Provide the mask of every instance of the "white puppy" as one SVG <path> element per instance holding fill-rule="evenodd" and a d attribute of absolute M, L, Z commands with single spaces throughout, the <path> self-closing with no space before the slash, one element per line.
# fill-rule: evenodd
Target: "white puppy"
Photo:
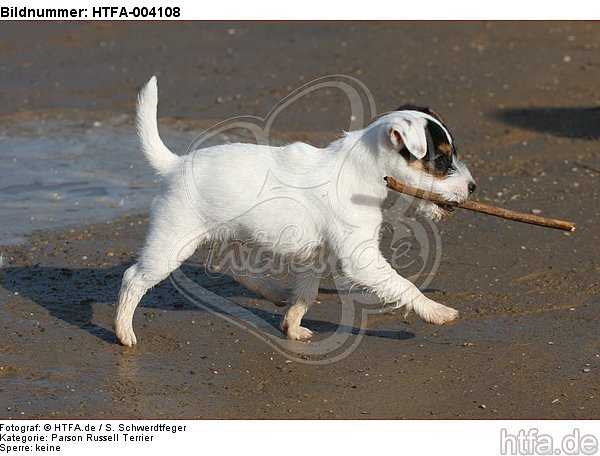
<path fill-rule="evenodd" d="M 281 330 L 291 339 L 307 339 L 313 333 L 300 325 L 301 320 L 317 296 L 320 278 L 318 268 L 310 267 L 326 254 L 338 258 L 346 278 L 374 293 L 383 301 L 414 312 L 426 322 L 441 324 L 457 319 L 458 312 L 426 297 L 409 281 L 402 277 L 386 262 L 379 249 L 379 233 L 382 220 L 382 204 L 387 194 L 384 176 L 391 176 L 401 182 L 440 193 L 449 200 L 464 201 L 475 190 L 475 183 L 465 166 L 458 160 L 451 135 L 438 116 L 427 108 L 407 107 L 380 116 L 364 129 L 347 133 L 322 150 L 300 142 L 281 147 L 248 144 L 229 144 L 200 149 L 183 156 L 174 155 L 160 139 L 157 127 L 157 84 L 154 76 L 139 93 L 137 111 L 137 133 L 142 151 L 161 179 L 160 188 L 152 206 L 149 231 L 137 262 L 124 273 L 115 320 L 116 335 L 122 344 L 130 346 L 136 343 L 132 320 L 135 309 L 146 291 L 167 277 L 201 245 L 215 240 L 240 246 L 249 241 L 267 246 L 275 253 L 307 267 L 295 274 L 290 295 L 268 278 L 241 274 L 234 275 L 243 285 L 277 304 L 289 302 L 291 306 L 282 321 Z M 450 215 L 451 208 L 424 201 L 420 211 L 437 221 Z"/>

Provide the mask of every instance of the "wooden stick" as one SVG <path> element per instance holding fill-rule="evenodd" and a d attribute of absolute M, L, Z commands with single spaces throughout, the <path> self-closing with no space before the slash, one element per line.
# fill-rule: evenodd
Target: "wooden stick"
<path fill-rule="evenodd" d="M 435 203 L 462 208 L 473 211 L 530 224 L 568 231 L 575 231 L 575 224 L 572 222 L 548 218 L 497 207 L 473 201 L 467 201 L 460 203 L 445 200 L 440 194 L 407 186 L 398 182 L 391 177 L 386 177 L 387 187 L 393 190 L 415 197 L 431 201 Z"/>

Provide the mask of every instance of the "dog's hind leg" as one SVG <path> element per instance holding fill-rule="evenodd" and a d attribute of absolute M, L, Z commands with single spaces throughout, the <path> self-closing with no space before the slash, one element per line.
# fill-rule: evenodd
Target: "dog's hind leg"
<path fill-rule="evenodd" d="M 183 262 L 192 255 L 205 236 L 185 227 L 169 225 L 168 217 L 161 217 L 160 221 L 152 220 L 144 247 L 137 262 L 126 270 L 124 274 L 114 321 L 114 327 L 117 338 L 123 345 L 132 346 L 137 342 L 133 327 L 133 317 L 135 310 L 145 293 L 151 288 L 163 280 Z"/>
<path fill-rule="evenodd" d="M 320 274 L 311 271 L 296 277 L 293 288 L 292 296 L 292 305 L 287 311 L 280 324 L 280 328 L 289 339 L 296 340 L 304 340 L 310 338 L 313 334 L 311 330 L 300 325 L 302 319 L 316 299 L 320 281 Z"/>

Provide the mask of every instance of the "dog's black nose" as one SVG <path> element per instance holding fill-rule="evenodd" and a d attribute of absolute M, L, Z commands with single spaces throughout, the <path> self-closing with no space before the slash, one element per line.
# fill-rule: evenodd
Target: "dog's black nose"
<path fill-rule="evenodd" d="M 476 189 L 476 183 L 473 181 L 472 181 L 468 184 L 468 188 L 469 194 L 475 193 L 474 192 Z"/>

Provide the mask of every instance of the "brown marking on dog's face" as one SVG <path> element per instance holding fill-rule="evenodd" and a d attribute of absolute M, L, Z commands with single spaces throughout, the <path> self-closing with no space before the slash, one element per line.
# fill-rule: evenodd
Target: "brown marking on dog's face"
<path fill-rule="evenodd" d="M 420 160 L 415 160 L 409 163 L 409 167 L 416 171 L 425 172 L 427 171 L 425 167 L 423 162 Z"/>
<path fill-rule="evenodd" d="M 430 116 L 437 120 L 440 124 L 428 118 L 425 130 L 428 146 L 427 153 L 423 159 L 416 161 L 410 161 L 410 154 L 401 152 L 402 156 L 409 161 L 409 166 L 426 172 L 436 178 L 445 178 L 453 169 L 452 161 L 456 154 L 456 149 L 450 136 L 450 139 L 444 130 L 449 131 L 441 118 L 436 112 L 427 107 L 411 105 L 403 105 L 397 110 L 408 110 L 421 112 Z M 442 124 L 444 128 L 439 125 Z"/>
<path fill-rule="evenodd" d="M 442 179 L 447 176 L 449 170 L 440 169 L 440 168 L 436 166 L 435 161 L 427 160 L 424 159 L 420 160 L 415 160 L 409 163 L 409 167 L 415 170 L 422 172 L 427 173 L 431 175 L 437 179 Z"/>
<path fill-rule="evenodd" d="M 454 148 L 448 143 L 441 143 L 437 145 L 437 149 L 438 153 L 440 153 L 446 155 L 451 158 L 455 152 Z"/>

